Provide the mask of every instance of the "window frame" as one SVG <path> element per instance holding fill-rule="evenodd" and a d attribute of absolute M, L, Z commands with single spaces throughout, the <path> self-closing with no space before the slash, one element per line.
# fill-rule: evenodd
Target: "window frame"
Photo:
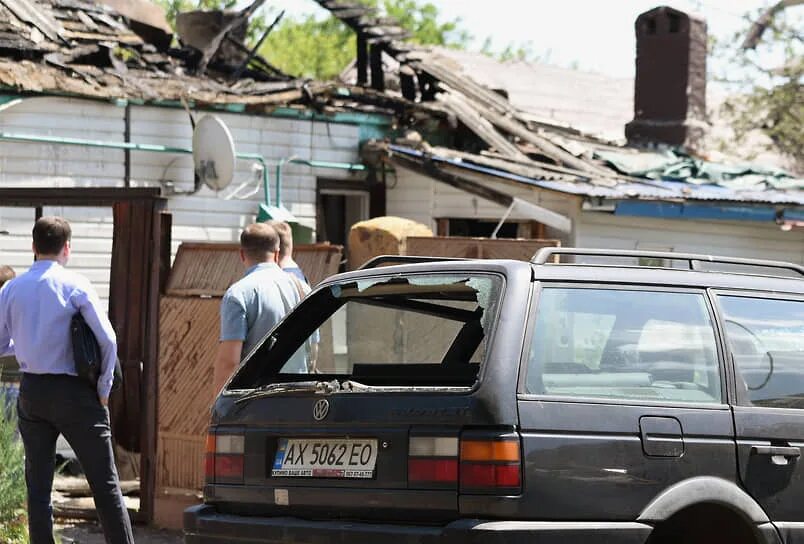
<path fill-rule="evenodd" d="M 491 321 L 492 325 L 488 337 L 485 354 L 480 366 L 476 381 L 473 386 L 464 388 L 459 394 L 471 393 L 477 390 L 485 377 L 489 361 L 493 353 L 494 346 L 499 328 L 500 316 L 508 294 L 509 282 L 508 276 L 501 271 L 489 270 L 455 269 L 446 270 L 423 270 L 405 274 L 391 273 L 367 276 L 363 278 L 334 279 L 323 282 L 317 286 L 271 329 L 267 332 L 248 354 L 243 357 L 237 368 L 224 387 L 223 394 L 236 396 L 255 388 L 230 388 L 231 383 L 236 381 L 246 366 L 264 349 L 270 351 L 271 347 L 264 347 L 283 326 L 290 316 L 300 308 L 305 308 L 313 304 L 314 295 L 335 285 L 357 282 L 363 280 L 368 280 L 381 282 L 401 277 L 440 276 L 455 276 L 460 275 L 484 277 L 499 281 L 500 293 Z M 322 321 L 316 325 L 311 325 L 309 333 L 302 341 L 303 343 L 314 330 L 318 329 L 346 304 L 345 300 L 344 303 L 340 305 Z M 294 383 L 309 375 L 299 374 L 300 379 L 273 383 Z M 278 370 L 282 368 L 295 351 L 288 354 L 283 365 L 279 366 Z M 322 379 L 332 376 L 336 379 L 342 379 L 335 375 L 321 374 Z M 419 386 L 410 386 L 412 389 Z"/>
<path fill-rule="evenodd" d="M 723 347 L 727 365 L 731 377 L 729 385 L 730 391 L 730 405 L 746 408 L 801 413 L 804 408 L 787 408 L 759 406 L 753 404 L 742 389 L 737 387 L 737 376 L 739 372 L 725 330 L 725 314 L 721 302 L 721 297 L 734 297 L 804 303 L 804 295 L 796 293 L 775 292 L 767 292 L 751 290 L 729 289 L 710 289 L 710 295 L 717 317 L 723 340 Z"/>
<path fill-rule="evenodd" d="M 565 403 L 671 407 L 689 407 L 721 410 L 729 408 L 731 378 L 725 360 L 725 341 L 713 303 L 705 287 L 672 286 L 643 284 L 579 283 L 563 281 L 544 281 L 536 280 L 528 316 L 527 331 L 523 342 L 517 391 L 518 399 Z M 542 292 L 545 288 L 629 291 L 695 294 L 703 298 L 714 336 L 717 368 L 720 380 L 721 402 L 706 402 L 597 397 L 573 396 L 531 393 L 527 391 L 527 375 L 529 371 L 529 352 L 535 329 Z"/>

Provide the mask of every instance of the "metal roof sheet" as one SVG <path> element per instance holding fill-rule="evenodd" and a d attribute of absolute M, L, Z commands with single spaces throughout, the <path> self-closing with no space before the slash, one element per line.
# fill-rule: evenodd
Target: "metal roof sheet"
<path fill-rule="evenodd" d="M 617 200 L 628 199 L 733 202 L 804 206 L 804 191 L 783 191 L 771 189 L 755 191 L 737 190 L 717 185 L 704 185 L 688 183 L 682 181 L 652 180 L 620 182 L 614 186 L 603 186 L 580 178 L 576 181 L 537 179 L 527 177 L 496 168 L 475 164 L 463 159 L 459 160 L 396 145 L 388 145 L 389 151 L 417 158 L 423 161 L 428 160 L 528 185 L 575 195 Z"/>

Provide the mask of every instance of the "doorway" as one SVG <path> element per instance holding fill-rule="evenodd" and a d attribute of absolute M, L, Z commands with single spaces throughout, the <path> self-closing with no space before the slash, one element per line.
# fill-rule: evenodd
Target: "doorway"
<path fill-rule="evenodd" d="M 319 182 L 319 186 L 317 202 L 317 220 L 316 237 L 318 242 L 329 242 L 347 247 L 349 230 L 351 226 L 370 217 L 370 192 L 366 189 L 340 188 L 328 188 L 326 183 Z"/>

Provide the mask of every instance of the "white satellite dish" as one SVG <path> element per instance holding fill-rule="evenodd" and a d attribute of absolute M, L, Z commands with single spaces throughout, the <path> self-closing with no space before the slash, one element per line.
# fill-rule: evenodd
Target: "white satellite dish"
<path fill-rule="evenodd" d="M 227 187 L 232 181 L 234 176 L 236 156 L 234 144 L 230 131 L 221 119 L 214 115 L 205 115 L 196 124 L 193 134 L 193 141 L 192 145 L 195 173 L 206 186 L 215 191 L 219 191 Z"/>

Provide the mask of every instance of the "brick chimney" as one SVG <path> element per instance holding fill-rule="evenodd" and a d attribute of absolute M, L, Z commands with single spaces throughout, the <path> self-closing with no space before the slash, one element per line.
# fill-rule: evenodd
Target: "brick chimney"
<path fill-rule="evenodd" d="M 703 137 L 705 125 L 706 103 L 706 78 L 707 32 L 705 21 L 669 7 L 661 6 L 639 15 L 635 22 L 636 40 L 636 65 L 634 119 L 625 126 L 626 136 L 630 144 L 666 144 L 695 149 Z"/>

